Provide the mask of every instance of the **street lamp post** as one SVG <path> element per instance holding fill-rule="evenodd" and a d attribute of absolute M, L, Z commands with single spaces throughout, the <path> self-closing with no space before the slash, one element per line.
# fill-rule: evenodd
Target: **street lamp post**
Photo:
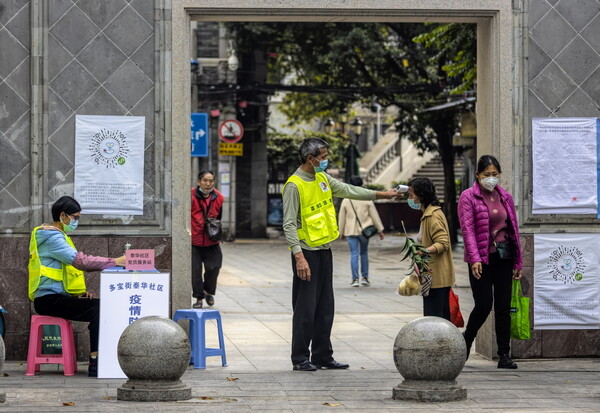
<path fill-rule="evenodd" d="M 352 132 L 354 136 L 354 139 L 348 137 L 348 144 L 346 148 L 345 155 L 345 172 L 344 174 L 346 182 L 349 182 L 352 176 L 359 176 L 359 171 L 358 158 L 360 157 L 360 153 L 357 146 L 355 142 L 362 133 L 363 123 L 359 117 L 356 117 L 351 124 Z"/>
<path fill-rule="evenodd" d="M 352 135 L 355 135 L 353 140 L 351 136 L 346 134 L 346 126 L 348 123 L 348 111 L 344 109 L 339 116 L 339 122 L 340 126 L 339 131 L 342 136 L 347 142 L 344 153 L 344 178 L 347 183 L 352 176 L 359 176 L 358 158 L 360 157 L 360 153 L 355 142 L 362 133 L 362 129 L 364 124 L 360 118 L 356 117 L 350 125 L 352 130 Z M 324 129 L 327 134 L 331 134 L 335 132 L 336 128 L 336 123 L 333 119 L 329 118 L 324 122 Z"/>

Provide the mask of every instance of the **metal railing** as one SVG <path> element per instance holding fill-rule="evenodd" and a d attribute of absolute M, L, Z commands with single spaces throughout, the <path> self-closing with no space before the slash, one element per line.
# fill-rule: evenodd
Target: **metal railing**
<path fill-rule="evenodd" d="M 396 139 L 386 150 L 382 152 L 375 162 L 371 164 L 367 172 L 366 177 L 366 182 L 370 183 L 377 178 L 382 171 L 393 161 L 399 156 L 398 145 L 399 139 Z"/>

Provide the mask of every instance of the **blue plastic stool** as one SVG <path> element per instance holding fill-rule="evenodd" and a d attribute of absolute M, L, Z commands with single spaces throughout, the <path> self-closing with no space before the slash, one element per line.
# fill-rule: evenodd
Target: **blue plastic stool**
<path fill-rule="evenodd" d="M 220 356 L 222 360 L 222 366 L 227 366 L 225 347 L 221 318 L 219 311 L 211 309 L 180 309 L 175 312 L 173 319 L 176 322 L 181 319 L 185 319 L 190 321 L 191 363 L 193 363 L 195 369 L 206 369 L 206 358 L 213 356 Z M 206 348 L 205 322 L 210 319 L 215 319 L 217 323 L 219 339 L 219 348 Z"/>

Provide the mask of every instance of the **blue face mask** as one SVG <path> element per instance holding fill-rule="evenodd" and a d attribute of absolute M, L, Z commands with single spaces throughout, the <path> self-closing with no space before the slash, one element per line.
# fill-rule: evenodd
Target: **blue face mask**
<path fill-rule="evenodd" d="M 414 199 L 409 198 L 408 200 L 408 204 L 412 209 L 419 210 L 421 208 L 421 204 L 419 203 L 415 203 Z"/>
<path fill-rule="evenodd" d="M 318 167 L 314 167 L 316 173 L 319 173 L 325 171 L 328 166 L 328 160 L 321 160 Z"/>
<path fill-rule="evenodd" d="M 63 223 L 63 226 L 64 232 L 71 232 L 75 230 L 78 226 L 78 224 L 79 220 L 76 220 L 69 216 L 70 220 L 70 223 L 68 224 Z"/>

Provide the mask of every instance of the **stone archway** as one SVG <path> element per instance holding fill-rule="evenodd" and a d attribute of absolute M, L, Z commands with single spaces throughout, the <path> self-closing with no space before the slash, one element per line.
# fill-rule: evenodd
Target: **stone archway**
<path fill-rule="evenodd" d="M 189 244 L 189 192 L 188 183 L 191 167 L 188 142 L 190 115 L 190 77 L 189 66 L 190 32 L 190 20 L 215 21 L 255 21 L 326 22 L 330 21 L 351 22 L 457 22 L 478 23 L 478 106 L 477 113 L 478 135 L 478 154 L 489 153 L 497 154 L 506 174 L 512 177 L 513 165 L 513 133 L 512 70 L 513 66 L 512 45 L 512 0 L 465 0 L 441 3 L 437 0 L 382 0 L 378 1 L 350 0 L 343 2 L 316 0 L 263 0 L 256 2 L 237 0 L 223 0 L 216 6 L 213 0 L 161 0 L 163 13 L 171 13 L 172 21 L 166 24 L 161 39 L 166 47 L 163 53 L 165 122 L 166 142 L 170 142 L 171 163 L 172 217 L 171 225 L 173 249 L 172 274 L 172 308 L 189 306 L 189 278 L 191 262 Z"/>

